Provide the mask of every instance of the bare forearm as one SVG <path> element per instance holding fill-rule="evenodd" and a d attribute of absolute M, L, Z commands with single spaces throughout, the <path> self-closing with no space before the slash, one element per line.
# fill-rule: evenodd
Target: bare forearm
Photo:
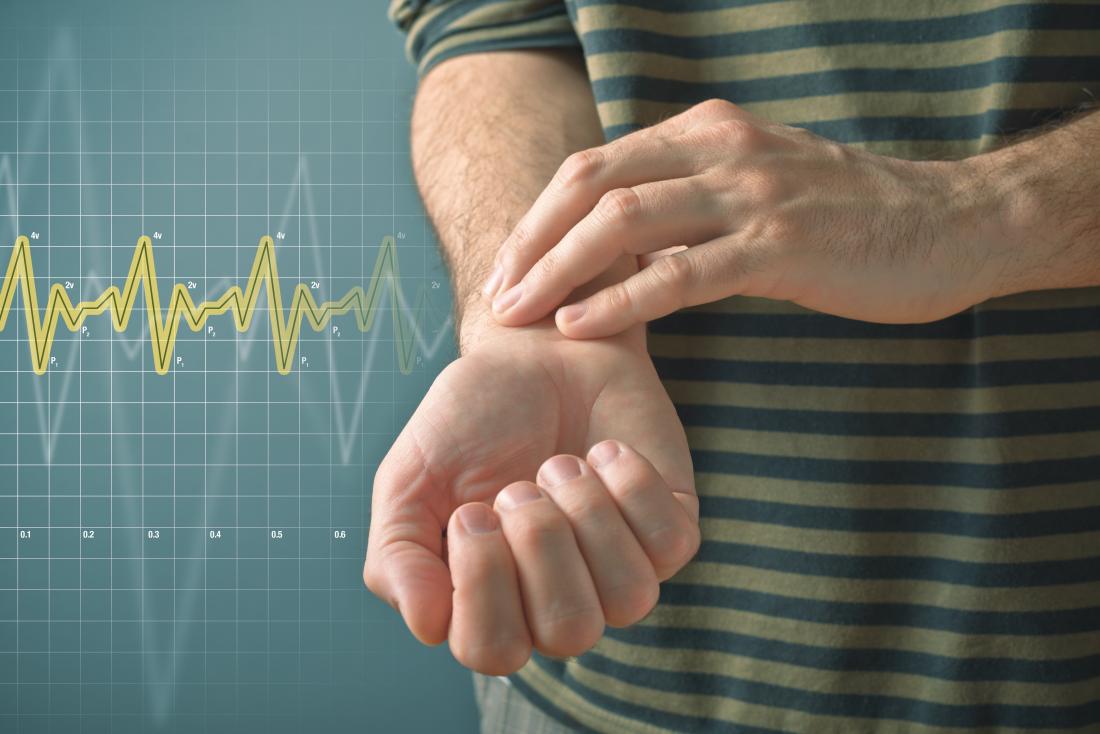
<path fill-rule="evenodd" d="M 1093 111 L 1041 134 L 971 160 L 981 172 L 985 186 L 995 190 L 1002 203 L 1000 246 L 993 245 L 994 257 L 1000 256 L 998 295 L 1034 290 L 1082 287 L 1100 285 L 1100 113 Z"/>
<path fill-rule="evenodd" d="M 438 234 L 452 276 L 461 350 L 465 352 L 484 326 L 494 325 L 480 292 L 497 249 L 569 153 L 602 143 L 602 135 L 590 88 L 578 54 L 570 51 L 521 51 L 467 55 L 444 62 L 430 72 L 420 86 L 412 118 L 412 150 L 414 170 L 424 203 Z"/>

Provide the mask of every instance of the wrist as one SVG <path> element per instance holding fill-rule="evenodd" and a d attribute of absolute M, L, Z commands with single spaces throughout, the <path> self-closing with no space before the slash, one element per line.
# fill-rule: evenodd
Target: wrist
<path fill-rule="evenodd" d="M 486 345 L 502 339 L 523 340 L 534 338 L 545 338 L 550 336 L 549 331 L 556 331 L 552 323 L 545 320 L 529 325 L 517 327 L 503 326 L 497 322 L 486 307 L 474 306 L 465 309 L 456 329 L 459 354 L 465 355 Z"/>
<path fill-rule="evenodd" d="M 981 250 L 985 266 L 985 298 L 999 297 L 1042 287 L 1034 277 L 1045 270 L 1050 252 L 1043 252 L 1043 244 L 1052 242 L 1049 233 L 1043 234 L 1037 227 L 1040 205 L 1037 194 L 1037 174 L 1033 160 L 1011 148 L 1005 148 L 958 161 L 968 172 L 963 179 L 966 190 L 957 194 L 974 202 L 969 214 L 971 222 L 967 230 Z"/>
<path fill-rule="evenodd" d="M 493 319 L 487 308 L 476 299 L 470 299 L 465 305 L 458 309 L 455 328 L 457 346 L 460 355 L 465 355 L 484 339 L 492 337 L 493 332 L 501 328 Z"/>
<path fill-rule="evenodd" d="M 509 326 L 499 323 L 491 312 L 489 299 L 482 294 L 479 288 L 464 288 L 466 295 L 462 298 L 456 330 L 460 356 L 464 355 L 485 343 L 501 339 L 528 339 L 533 338 L 569 342 L 581 341 L 563 336 L 554 324 L 554 310 L 538 321 L 520 326 Z M 605 271 L 591 281 L 577 288 L 563 302 L 570 303 L 590 295 L 605 286 L 625 279 L 638 270 L 637 259 L 631 255 L 622 257 Z M 645 324 L 639 324 L 609 339 L 620 341 L 647 356 Z"/>
<path fill-rule="evenodd" d="M 937 223 L 933 240 L 937 258 L 943 266 L 966 274 L 962 302 L 972 305 L 1018 290 L 1023 244 L 1027 239 L 1022 233 L 1024 226 L 1012 192 L 1016 190 L 1000 169 L 1005 164 L 988 153 L 961 160 L 920 162 L 916 164 L 931 173 L 925 195 L 929 197 L 924 205 L 928 221 Z"/>
<path fill-rule="evenodd" d="M 612 342 L 627 347 L 629 351 L 648 359 L 645 324 L 638 324 L 616 335 L 592 340 L 570 338 L 562 335 L 555 325 L 552 314 L 536 322 L 521 326 L 505 326 L 498 323 L 487 309 L 480 312 L 468 309 L 457 328 L 459 355 L 464 356 L 474 351 L 502 346 L 517 352 L 529 346 L 534 346 L 540 349 L 550 346 L 570 347 L 588 342 Z"/>

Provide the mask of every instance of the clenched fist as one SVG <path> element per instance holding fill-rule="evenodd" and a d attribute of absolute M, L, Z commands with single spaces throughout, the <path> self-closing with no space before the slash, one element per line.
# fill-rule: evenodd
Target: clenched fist
<path fill-rule="evenodd" d="M 671 576 L 694 554 L 698 541 L 696 506 L 693 495 L 673 492 L 651 464 L 631 448 L 611 439 L 593 446 L 586 461 L 564 453 L 547 460 L 538 471 L 536 483 L 521 481 L 510 484 L 497 495 L 493 508 L 478 502 L 462 505 L 452 516 L 448 531 L 449 560 L 454 588 L 450 643 L 456 658 L 469 667 L 489 674 L 505 674 L 520 668 L 533 648 L 553 656 L 578 655 L 597 643 L 606 625 L 627 626 L 642 619 L 658 601 L 658 582 Z"/>

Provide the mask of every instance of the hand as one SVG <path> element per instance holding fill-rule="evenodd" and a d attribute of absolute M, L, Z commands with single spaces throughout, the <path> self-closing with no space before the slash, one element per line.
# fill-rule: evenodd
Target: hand
<path fill-rule="evenodd" d="M 709 101 L 643 131 L 570 157 L 506 240 L 486 288 L 498 323 L 517 326 L 542 318 L 561 303 L 575 287 L 592 279 L 623 253 L 644 256 L 638 273 L 556 311 L 556 324 L 564 335 L 581 338 L 604 336 L 683 308 L 738 294 L 785 300 L 831 314 L 877 322 L 922 322 L 943 318 L 988 298 L 994 291 L 992 244 L 998 237 L 998 203 L 976 168 L 967 162 L 914 162 L 884 157 L 822 139 L 804 130 L 767 122 L 727 102 Z"/>
<path fill-rule="evenodd" d="M 368 587 L 399 610 L 414 635 L 430 645 L 448 638 L 456 659 L 472 669 L 499 676 L 520 668 L 533 648 L 554 656 L 577 655 L 596 643 L 606 625 L 629 625 L 644 616 L 657 601 L 657 582 L 670 576 L 692 558 L 699 544 L 698 513 L 690 457 L 683 429 L 645 350 L 644 333 L 636 328 L 609 340 L 567 341 L 549 323 L 520 330 L 492 328 L 499 335 L 484 339 L 441 373 L 377 470 L 364 579 Z M 603 451 L 616 457 L 600 464 Z"/>

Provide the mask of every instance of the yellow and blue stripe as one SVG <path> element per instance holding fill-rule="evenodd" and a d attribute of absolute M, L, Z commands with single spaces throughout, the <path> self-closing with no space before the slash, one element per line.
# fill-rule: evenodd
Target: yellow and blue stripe
<path fill-rule="evenodd" d="M 813 313 L 792 305 L 738 297 L 675 314 L 650 325 L 650 351 L 689 435 L 701 501 L 703 543 L 697 558 L 663 587 L 659 607 L 638 626 L 609 632 L 593 651 L 571 661 L 536 658 L 512 680 L 535 705 L 579 729 L 604 732 L 1100 731 L 1100 288 L 1029 293 L 991 301 L 934 324 L 874 325 Z M 1011 2 L 1003 0 L 701 0 L 441 1 L 397 0 L 392 8 L 422 73 L 449 56 L 501 48 L 575 46 L 584 55 L 607 138 L 642 128 L 708 98 L 723 97 L 767 118 L 887 155 L 908 159 L 965 157 L 996 147 L 1020 132 L 1056 121 L 1094 104 L 1100 93 L 1100 2 Z"/>

